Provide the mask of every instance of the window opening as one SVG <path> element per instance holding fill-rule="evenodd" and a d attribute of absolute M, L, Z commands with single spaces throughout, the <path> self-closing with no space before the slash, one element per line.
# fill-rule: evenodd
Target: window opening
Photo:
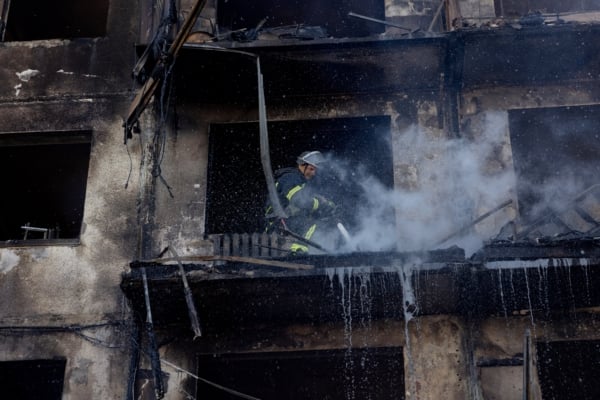
<path fill-rule="evenodd" d="M 381 348 L 342 349 L 313 351 L 279 352 L 254 354 L 222 355 L 203 355 L 198 358 L 199 369 L 198 376 L 236 391 L 265 400 L 279 400 L 283 398 L 293 400 L 318 399 L 339 400 L 350 398 L 362 399 L 397 400 L 404 400 L 404 376 L 402 347 L 385 347 Z M 240 398 L 198 380 L 197 392 L 204 398 L 219 400 Z"/>
<path fill-rule="evenodd" d="M 569 206 L 570 202 L 585 190 L 599 183 L 600 169 L 600 135 L 597 128 L 600 123 L 600 106 L 583 106 L 514 110 L 509 112 L 509 123 L 513 160 L 517 177 L 517 191 L 520 212 L 527 221 L 551 211 L 560 211 Z"/>
<path fill-rule="evenodd" d="M 85 37 L 98 37 L 105 36 L 109 0 L 91 0 L 87 1 L 67 0 L 3 0 L 2 11 L 2 40 L 7 41 L 23 41 L 53 39 L 65 39 Z"/>
<path fill-rule="evenodd" d="M 336 37 L 358 37 L 379 34 L 385 31 L 385 27 L 381 24 L 351 17 L 347 13 L 352 12 L 381 20 L 385 19 L 384 1 L 378 0 L 334 0 L 325 2 L 318 0 L 296 1 L 292 2 L 284 0 L 259 0 L 248 7 L 247 0 L 219 0 L 217 8 L 217 21 L 221 35 L 228 31 L 252 30 L 259 26 L 264 29 L 271 29 L 273 34 L 278 32 L 275 28 L 281 28 L 281 38 L 314 38 L 331 36 Z M 297 31 L 284 29 L 298 27 Z M 315 35 L 318 30 L 319 34 Z"/>
<path fill-rule="evenodd" d="M 56 239 L 75 239 L 79 237 L 82 221 L 91 143 L 91 132 L 67 132 L 38 134 L 26 133 L 0 135 L 0 167 L 5 177 L 3 194 L 0 198 L 0 241 L 8 241 Z"/>
<path fill-rule="evenodd" d="M 0 362 L 0 386 L 2 389 L 2 397 L 8 399 L 31 400 L 60 400 L 62 397 L 66 360 L 25 360 L 23 361 L 8 361 Z"/>
<path fill-rule="evenodd" d="M 581 12 L 597 10 L 600 10 L 600 0 L 582 0 L 576 1 L 554 0 L 494 0 L 495 11 L 497 16 L 514 17 L 524 16 L 533 12 L 540 12 L 544 14 Z"/>
<path fill-rule="evenodd" d="M 553 342 L 537 342 L 538 371 L 543 400 L 594 400 L 600 398 L 600 387 L 597 383 L 597 378 L 600 373 L 600 341 L 557 341 Z"/>
<path fill-rule="evenodd" d="M 210 126 L 206 226 L 206 233 L 213 234 L 224 233 L 263 232 L 265 207 L 267 191 L 260 155 L 258 123 L 233 123 L 229 124 L 214 124 Z M 378 178 L 385 187 L 393 188 L 392 152 L 390 146 L 390 120 L 388 116 L 370 116 L 372 117 L 287 121 L 276 121 L 268 123 L 271 159 L 273 170 L 296 165 L 296 157 L 305 150 L 316 149 L 347 161 L 352 167 L 363 168 L 367 174 Z M 344 212 L 342 217 L 351 229 L 356 207 L 364 193 L 357 180 L 349 179 L 342 182 L 325 173 L 318 173 L 314 183 L 323 186 L 322 194 L 328 194 Z M 392 209 L 389 217 L 393 219 Z"/>

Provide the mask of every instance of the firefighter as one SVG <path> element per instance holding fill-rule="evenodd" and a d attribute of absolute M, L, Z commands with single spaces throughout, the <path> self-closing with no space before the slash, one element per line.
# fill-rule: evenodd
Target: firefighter
<path fill-rule="evenodd" d="M 309 183 L 316 175 L 319 168 L 326 160 L 319 151 L 305 151 L 297 157 L 297 166 L 280 169 L 275 172 L 275 183 L 280 203 L 288 217 L 283 221 L 278 221 L 271 216 L 273 208 L 269 203 L 266 210 L 267 223 L 266 232 L 272 232 L 278 223 L 284 223 L 288 229 L 308 240 L 312 240 L 317 232 L 322 227 L 324 220 L 335 214 L 337 206 L 332 201 L 317 193 Z M 297 242 L 290 245 L 291 254 L 308 253 L 309 248 L 305 243 Z"/>

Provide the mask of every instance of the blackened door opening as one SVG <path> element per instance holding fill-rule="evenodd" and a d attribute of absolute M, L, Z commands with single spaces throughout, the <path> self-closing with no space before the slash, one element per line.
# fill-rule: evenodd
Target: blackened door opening
<path fill-rule="evenodd" d="M 404 400 L 404 376 L 402 347 L 386 347 L 384 348 L 370 348 L 291 352 L 232 355 L 204 355 L 199 357 L 199 367 L 198 376 L 223 386 L 263 400 L 341 400 L 350 398 L 359 399 Z M 197 399 L 226 400 L 238 399 L 240 397 L 198 380 Z"/>
<path fill-rule="evenodd" d="M 344 212 L 343 218 L 351 227 L 357 205 L 361 203 L 361 198 L 366 195 L 357 178 L 351 175 L 360 170 L 362 174 L 376 177 L 382 186 L 393 188 L 393 172 L 389 116 L 373 116 L 369 117 L 269 122 L 270 153 L 273 170 L 296 165 L 296 157 L 305 150 L 317 150 L 341 160 L 347 165 L 348 177 L 342 180 L 332 173 L 319 173 L 314 183 L 325 189 L 321 191 L 337 203 Z M 206 216 L 206 232 L 211 234 L 224 233 L 262 232 L 265 226 L 264 217 L 267 190 L 260 155 L 258 123 L 238 123 L 234 124 L 215 124 L 210 126 L 207 205 Z M 390 218 L 394 218 L 391 209 Z"/>

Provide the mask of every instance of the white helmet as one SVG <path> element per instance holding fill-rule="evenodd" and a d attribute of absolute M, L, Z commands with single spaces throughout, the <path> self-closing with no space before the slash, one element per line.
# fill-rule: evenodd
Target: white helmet
<path fill-rule="evenodd" d="M 305 151 L 297 157 L 297 162 L 299 165 L 308 164 L 317 167 L 321 164 L 325 162 L 324 156 L 318 151 Z"/>

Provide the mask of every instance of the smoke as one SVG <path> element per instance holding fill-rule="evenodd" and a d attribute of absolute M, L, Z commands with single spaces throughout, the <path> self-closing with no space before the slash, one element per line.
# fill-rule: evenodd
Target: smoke
<path fill-rule="evenodd" d="M 555 175 L 543 180 L 543 182 L 522 179 L 521 184 L 528 187 L 528 196 L 532 199 L 529 207 L 527 220 L 531 221 L 544 216 L 549 213 L 560 213 L 568 209 L 573 206 L 578 195 L 586 190 L 591 179 L 581 175 L 577 171 L 566 168 Z"/>
<path fill-rule="evenodd" d="M 520 153 L 520 170 L 524 171 L 519 178 L 519 193 L 523 208 L 529 219 L 534 219 L 550 212 L 559 213 L 573 206 L 578 195 L 598 183 L 600 168 L 597 155 L 600 150 L 600 138 L 597 133 L 597 118 L 589 117 L 598 111 L 589 108 L 543 109 L 539 115 L 529 115 L 530 119 L 537 118 L 538 128 L 535 135 L 528 134 L 538 140 L 520 137 L 516 150 Z"/>
<path fill-rule="evenodd" d="M 482 222 L 483 228 L 465 230 L 461 235 L 452 236 L 449 240 L 443 240 L 470 223 L 479 216 L 513 197 L 515 179 L 510 156 L 506 113 L 488 113 L 482 123 L 480 132 L 468 138 L 448 139 L 417 125 L 411 126 L 393 140 L 395 189 L 384 185 L 373 172 L 342 158 L 330 157 L 328 171 L 346 188 L 344 193 L 333 193 L 333 197 L 350 199 L 342 204 L 344 211 L 341 221 L 351 234 L 351 241 L 342 245 L 340 251 L 415 251 L 449 247 L 455 245 L 464 248 L 468 254 L 480 248 L 483 241 L 498 233 L 499 227 L 509 221 L 504 209 L 502 221 L 495 220 L 496 216 L 490 217 L 494 222 L 486 229 L 486 223 Z"/>

